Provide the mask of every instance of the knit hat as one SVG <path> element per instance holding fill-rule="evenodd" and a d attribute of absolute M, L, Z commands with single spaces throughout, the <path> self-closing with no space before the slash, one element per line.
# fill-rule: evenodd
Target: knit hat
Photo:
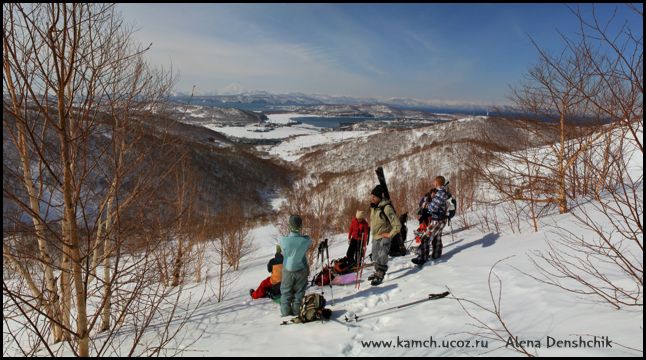
<path fill-rule="evenodd" d="M 276 244 L 276 254 L 278 254 L 282 253 L 282 250 L 279 244 Z"/>
<path fill-rule="evenodd" d="M 364 212 L 362 210 L 358 210 L 356 213 L 355 217 L 358 219 L 364 219 Z"/>
<path fill-rule="evenodd" d="M 300 216 L 298 215 L 291 215 L 289 219 L 289 230 L 293 232 L 300 233 L 300 232 L 302 228 L 302 220 Z"/>
<path fill-rule="evenodd" d="M 373 195 L 374 195 L 379 198 L 383 198 L 384 191 L 383 187 L 379 184 L 374 187 L 371 193 Z"/>

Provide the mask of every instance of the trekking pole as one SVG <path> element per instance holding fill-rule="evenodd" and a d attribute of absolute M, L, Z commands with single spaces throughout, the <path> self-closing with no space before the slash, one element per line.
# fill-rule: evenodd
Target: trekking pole
<path fill-rule="evenodd" d="M 321 273 L 320 271 L 321 276 L 320 280 L 321 294 L 323 297 L 324 293 L 323 275 L 324 265 L 324 260 L 323 258 L 324 254 L 322 250 L 323 246 L 323 245 L 322 241 L 319 245 L 317 258 L 317 262 L 318 262 L 320 257 Z M 318 276 L 318 272 L 317 275 L 315 276 Z"/>
<path fill-rule="evenodd" d="M 328 239 L 325 239 L 325 252 L 327 257 L 328 275 L 330 289 L 331 293 L 332 300 L 332 304 L 334 307 L 334 299 L 332 281 L 330 264 L 329 251 L 328 243 Z"/>
<path fill-rule="evenodd" d="M 452 241 L 452 243 L 455 242 L 454 235 L 454 231 L 453 229 L 451 220 L 450 219 L 448 220 L 451 231 Z"/>
<path fill-rule="evenodd" d="M 362 239 L 362 246 L 361 250 L 363 255 L 362 258 L 362 263 L 359 272 L 359 280 L 357 283 L 357 290 L 361 289 L 360 288 L 360 281 L 362 277 L 362 274 L 365 263 L 365 245 L 370 234 L 367 235 L 369 236 L 364 239 Z"/>
<path fill-rule="evenodd" d="M 358 255 L 357 264 L 355 280 L 355 289 L 358 289 L 360 279 L 359 277 L 360 269 L 363 265 L 363 261 L 364 257 L 365 254 L 363 249 L 364 247 L 364 232 L 363 229 L 360 235 L 361 243 Z"/>

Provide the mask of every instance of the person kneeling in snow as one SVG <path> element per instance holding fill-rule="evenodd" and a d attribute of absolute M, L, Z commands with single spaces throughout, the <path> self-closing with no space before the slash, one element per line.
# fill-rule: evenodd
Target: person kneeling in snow
<path fill-rule="evenodd" d="M 277 244 L 275 256 L 267 263 L 267 268 L 271 275 L 262 281 L 256 290 L 250 288 L 250 294 L 253 299 L 258 299 L 266 297 L 274 299 L 281 296 L 280 288 L 281 286 L 283 263 L 283 258 L 280 246 Z"/>
<path fill-rule="evenodd" d="M 289 224 L 290 234 L 282 238 L 280 244 L 283 251 L 284 258 L 281 288 L 281 317 L 293 315 L 298 316 L 300 307 L 308 283 L 309 269 L 309 265 L 306 257 L 306 253 L 312 243 L 311 239 L 307 236 L 301 235 L 302 223 L 301 217 L 297 215 L 291 215 L 289 219 Z"/>

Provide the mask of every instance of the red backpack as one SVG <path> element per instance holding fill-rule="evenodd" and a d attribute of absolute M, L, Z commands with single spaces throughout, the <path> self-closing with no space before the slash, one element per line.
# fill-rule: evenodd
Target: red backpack
<path fill-rule="evenodd" d="M 332 280 L 333 280 L 335 276 L 333 272 L 326 266 L 325 266 L 322 271 L 315 276 L 312 281 L 312 285 L 313 284 L 320 286 L 329 285 Z"/>

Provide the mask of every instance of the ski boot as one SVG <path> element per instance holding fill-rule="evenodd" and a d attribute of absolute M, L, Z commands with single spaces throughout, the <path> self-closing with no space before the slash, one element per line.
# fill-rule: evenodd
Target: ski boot
<path fill-rule="evenodd" d="M 372 286 L 376 286 L 380 285 L 383 281 L 383 277 L 377 276 L 375 276 L 371 283 Z"/>
<path fill-rule="evenodd" d="M 422 267 L 425 263 L 426 262 L 428 257 L 421 256 L 417 256 L 417 257 L 412 259 L 412 260 L 410 261 L 418 266 Z"/>

